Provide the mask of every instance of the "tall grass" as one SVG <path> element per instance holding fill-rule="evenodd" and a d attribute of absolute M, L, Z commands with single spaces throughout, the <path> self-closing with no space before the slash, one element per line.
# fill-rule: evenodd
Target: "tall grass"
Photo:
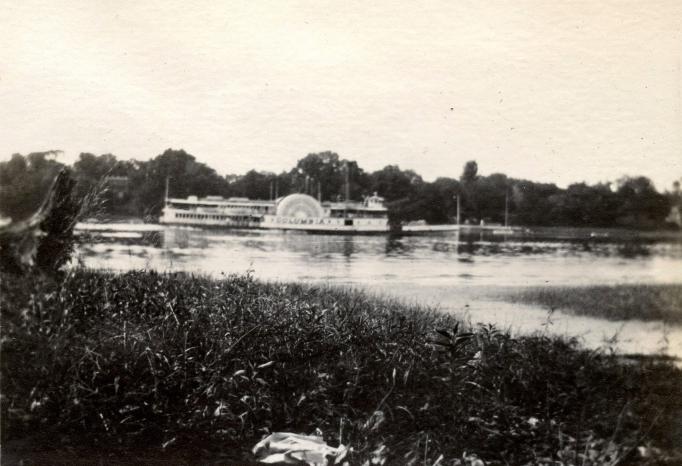
<path fill-rule="evenodd" d="M 682 372 L 667 364 L 646 362 L 622 366 L 613 356 L 580 350 L 572 340 L 541 336 L 515 339 L 490 327 L 464 328 L 451 317 L 350 291 L 301 285 L 259 283 L 247 275 L 216 280 L 186 275 L 137 272 L 120 275 L 76 271 L 60 282 L 2 276 L 2 432 L 3 454 L 23 440 L 25 458 L 46 451 L 88 452 L 101 460 L 110 451 L 143 449 L 147 455 L 190 455 L 195 463 L 222 457 L 227 464 L 245 464 L 252 459 L 248 449 L 270 431 L 310 433 L 319 428 L 329 443 L 351 445 L 350 465 L 371 461 L 414 465 L 437 464 L 473 464 L 478 457 L 490 464 L 604 464 L 611 461 L 669 464 L 682 460 Z"/>
<path fill-rule="evenodd" d="M 678 324 L 682 323 L 682 284 L 619 284 L 609 285 L 574 287 L 555 286 L 549 287 L 532 287 L 503 294 L 504 299 L 514 302 L 520 302 L 539 305 L 552 310 L 558 309 L 571 311 L 583 315 L 588 315 L 615 320 L 627 320 L 636 319 L 648 321 L 657 320 Z"/>

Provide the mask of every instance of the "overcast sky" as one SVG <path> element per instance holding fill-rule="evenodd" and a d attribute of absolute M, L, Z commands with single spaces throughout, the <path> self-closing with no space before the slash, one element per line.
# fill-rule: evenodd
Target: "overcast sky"
<path fill-rule="evenodd" d="M 480 173 L 502 172 L 512 176 L 567 185 L 572 182 L 614 180 L 624 174 L 650 176 L 661 190 L 682 176 L 682 1 L 540 1 L 308 1 L 112 1 L 0 0 L 0 160 L 7 160 L 11 154 L 62 148 L 65 162 L 73 162 L 80 152 L 112 153 L 121 158 L 149 159 L 167 148 L 183 148 L 222 173 L 242 173 L 251 168 L 274 171 L 288 169 L 309 152 L 332 150 L 372 171 L 391 163 L 415 170 L 430 180 L 440 176 L 458 177 L 466 160 L 477 159 Z"/>

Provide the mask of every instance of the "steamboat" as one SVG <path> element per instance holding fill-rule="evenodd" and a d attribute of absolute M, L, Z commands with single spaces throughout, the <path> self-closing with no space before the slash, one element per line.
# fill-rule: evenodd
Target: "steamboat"
<path fill-rule="evenodd" d="M 387 209 L 384 205 L 384 199 L 376 194 L 366 197 L 361 201 L 323 202 L 307 194 L 295 193 L 273 200 L 254 200 L 236 197 L 224 198 L 217 196 L 209 196 L 202 198 L 191 196 L 185 199 L 167 197 L 159 223 L 167 225 L 176 225 L 210 227 L 281 230 L 291 230 L 315 233 L 381 234 L 391 232 Z"/>

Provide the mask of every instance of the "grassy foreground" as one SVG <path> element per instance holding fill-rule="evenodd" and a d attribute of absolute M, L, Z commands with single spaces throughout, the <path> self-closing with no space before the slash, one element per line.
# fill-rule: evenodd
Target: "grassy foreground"
<path fill-rule="evenodd" d="M 627 320 L 636 319 L 648 321 L 657 320 L 678 324 L 682 323 L 682 284 L 619 284 L 615 285 L 585 286 L 581 287 L 563 287 L 559 286 L 545 287 L 532 287 L 507 293 L 502 297 L 512 302 L 519 302 L 538 305 L 553 310 L 558 309 L 571 311 L 583 315 L 588 315 L 615 320 Z"/>
<path fill-rule="evenodd" d="M 252 459 L 249 449 L 269 431 L 311 433 L 319 427 L 328 443 L 352 445 L 349 464 L 477 464 L 477 457 L 489 464 L 680 464 L 682 453 L 682 372 L 667 363 L 645 362 L 623 365 L 614 357 L 578 349 L 572 341 L 545 336 L 513 338 L 490 327 L 462 329 L 454 318 L 349 291 L 291 284 L 263 284 L 246 275 L 217 281 L 200 277 L 139 272 L 120 275 L 77 271 L 60 283 L 6 276 L 1 279 L 2 329 L 2 441 L 4 458 L 25 458 L 29 464 L 123 464 L 248 464 Z"/>

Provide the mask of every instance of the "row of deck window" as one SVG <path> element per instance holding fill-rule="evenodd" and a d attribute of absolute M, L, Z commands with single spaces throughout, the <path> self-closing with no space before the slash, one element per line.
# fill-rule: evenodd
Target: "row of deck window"
<path fill-rule="evenodd" d="M 376 218 L 385 219 L 387 215 L 386 212 L 382 211 L 375 212 L 373 211 L 353 211 L 335 210 L 331 210 L 329 216 L 333 218 Z"/>
<path fill-rule="evenodd" d="M 193 219 L 202 219 L 207 220 L 205 219 L 216 220 L 224 220 L 228 218 L 228 216 L 224 215 L 199 214 L 196 213 L 176 213 L 176 218 Z"/>
<path fill-rule="evenodd" d="M 219 206 L 220 210 L 224 209 L 245 210 L 257 212 L 268 212 L 271 208 L 271 206 L 265 205 L 249 205 L 237 204 L 233 205 L 229 204 Z M 214 205 L 208 204 L 196 204 L 191 205 L 181 204 L 167 203 L 167 205 L 175 209 L 182 210 L 190 210 L 195 208 L 216 209 L 218 206 Z"/>

